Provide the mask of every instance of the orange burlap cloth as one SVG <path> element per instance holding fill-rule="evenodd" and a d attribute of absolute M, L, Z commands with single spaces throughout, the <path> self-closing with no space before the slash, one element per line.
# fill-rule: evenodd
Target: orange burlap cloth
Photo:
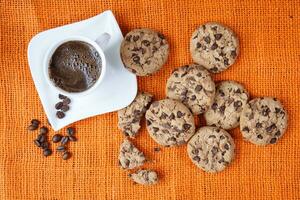
<path fill-rule="evenodd" d="M 1 22 L 0 83 L 1 100 L 0 115 L 0 200 L 31 199 L 81 199 L 85 200 L 104 199 L 152 199 L 166 200 L 171 199 L 286 199 L 300 199 L 300 102 L 300 0 L 246 1 L 229 0 L 225 1 L 193 0 L 189 1 L 155 0 L 124 1 L 120 0 L 59 0 L 1 0 L 0 18 Z M 126 173 L 117 166 L 119 146 L 124 137 L 117 128 L 117 113 L 111 113 L 84 120 L 73 124 L 77 129 L 78 142 L 69 145 L 74 157 L 64 162 L 57 153 L 47 158 L 42 157 L 41 151 L 32 142 L 38 133 L 28 133 L 26 129 L 31 118 L 38 118 L 46 125 L 46 118 L 32 80 L 27 61 L 27 46 L 30 39 L 40 31 L 88 18 L 108 9 L 112 9 L 124 34 L 137 27 L 149 27 L 160 31 L 166 35 L 170 43 L 171 50 L 168 62 L 158 73 L 149 77 L 138 77 L 139 89 L 153 93 L 158 100 L 165 97 L 164 87 L 167 79 L 173 69 L 192 62 L 189 50 L 189 40 L 193 31 L 199 24 L 209 21 L 216 21 L 226 24 L 234 30 L 240 38 L 241 52 L 238 60 L 229 70 L 213 76 L 215 80 L 235 80 L 243 83 L 253 97 L 262 96 L 275 96 L 281 100 L 288 111 L 290 119 L 287 132 L 277 144 L 264 147 L 259 147 L 244 141 L 238 129 L 231 131 L 236 143 L 236 160 L 224 171 L 217 174 L 208 174 L 195 167 L 187 156 L 186 147 L 172 148 L 164 148 L 157 154 L 152 149 L 158 146 L 148 135 L 144 124 L 138 137 L 134 142 L 152 161 L 146 165 L 160 172 L 161 178 L 159 184 L 147 187 L 133 184 L 128 178 Z M 50 137 L 55 133 L 51 130 Z M 53 150 L 57 145 L 52 145 Z"/>

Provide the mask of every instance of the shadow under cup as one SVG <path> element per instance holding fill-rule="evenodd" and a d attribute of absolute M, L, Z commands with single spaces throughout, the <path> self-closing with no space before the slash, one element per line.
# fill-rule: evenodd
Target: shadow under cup
<path fill-rule="evenodd" d="M 55 49 L 48 63 L 48 74 L 51 81 L 56 87 L 68 93 L 81 93 L 86 91 L 93 87 L 99 79 L 102 71 L 103 65 L 103 59 L 96 48 L 92 45 L 84 41 L 76 40 L 71 40 L 62 43 Z"/>

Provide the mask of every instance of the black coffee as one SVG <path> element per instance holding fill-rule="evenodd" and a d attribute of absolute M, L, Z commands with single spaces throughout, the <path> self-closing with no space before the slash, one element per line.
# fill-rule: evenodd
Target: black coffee
<path fill-rule="evenodd" d="M 64 43 L 57 48 L 51 58 L 49 65 L 49 73 L 50 79 L 54 82 L 56 86 L 68 92 L 81 92 L 86 90 L 93 86 L 100 76 L 102 67 L 102 63 L 101 58 L 99 54 L 95 48 L 91 45 L 87 43 L 79 41 L 71 41 Z"/>

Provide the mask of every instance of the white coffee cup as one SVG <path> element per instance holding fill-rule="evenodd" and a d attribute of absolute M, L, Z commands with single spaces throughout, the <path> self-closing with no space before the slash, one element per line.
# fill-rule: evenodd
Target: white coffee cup
<path fill-rule="evenodd" d="M 105 55 L 103 50 L 108 43 L 110 39 L 110 35 L 107 33 L 103 33 L 94 41 L 86 37 L 80 36 L 71 36 L 59 41 L 49 48 L 49 50 L 47 51 L 45 56 L 43 65 L 44 69 L 44 74 L 45 78 L 47 81 L 47 83 L 59 93 L 70 97 L 78 97 L 86 95 L 94 90 L 102 83 L 106 73 L 106 60 Z M 102 65 L 100 76 L 94 84 L 89 88 L 88 89 L 81 92 L 69 92 L 62 89 L 56 86 L 52 80 L 50 79 L 49 72 L 49 65 L 54 52 L 61 45 L 70 41 L 75 41 L 84 42 L 89 44 L 94 47 L 99 54 L 101 59 L 101 67 Z"/>

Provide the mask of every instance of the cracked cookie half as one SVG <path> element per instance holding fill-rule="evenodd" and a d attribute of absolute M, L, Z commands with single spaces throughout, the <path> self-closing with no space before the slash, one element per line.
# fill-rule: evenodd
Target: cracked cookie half
<path fill-rule="evenodd" d="M 123 143 L 122 143 L 120 147 L 119 158 L 119 163 L 122 169 L 132 169 L 143 165 L 146 160 L 144 153 L 137 149 L 129 140 L 125 139 Z"/>
<path fill-rule="evenodd" d="M 146 123 L 148 132 L 151 137 L 159 144 L 165 146 L 173 146 L 180 145 L 186 143 L 189 139 L 195 132 L 195 128 L 194 119 L 192 114 L 188 108 L 180 102 L 175 100 L 169 99 L 162 100 L 153 102 L 149 108 L 146 113 Z"/>
<path fill-rule="evenodd" d="M 129 136 L 133 138 L 135 137 L 139 130 L 141 126 L 140 127 L 140 122 L 151 102 L 153 97 L 154 96 L 150 94 L 145 92 L 139 92 L 133 102 L 128 106 L 118 111 L 118 128 L 123 132 L 125 136 Z"/>
<path fill-rule="evenodd" d="M 130 174 L 129 175 L 130 179 L 139 184 L 144 185 L 152 185 L 157 183 L 158 181 L 158 177 L 157 173 L 153 170 L 148 170 L 142 169 Z"/>
<path fill-rule="evenodd" d="M 203 170 L 207 172 L 219 172 L 225 169 L 232 161 L 235 155 L 234 151 L 235 149 L 235 145 L 233 140 L 229 133 L 222 129 L 216 127 L 206 126 L 199 129 L 196 133 L 190 140 L 188 143 L 187 148 L 188 155 L 194 164 Z"/>
<path fill-rule="evenodd" d="M 139 76 L 147 76 L 157 71 L 166 63 L 169 53 L 169 45 L 164 35 L 153 30 L 145 28 L 140 29 L 135 29 L 126 34 L 121 44 L 120 52 L 122 60 L 126 68 L 133 73 Z"/>

